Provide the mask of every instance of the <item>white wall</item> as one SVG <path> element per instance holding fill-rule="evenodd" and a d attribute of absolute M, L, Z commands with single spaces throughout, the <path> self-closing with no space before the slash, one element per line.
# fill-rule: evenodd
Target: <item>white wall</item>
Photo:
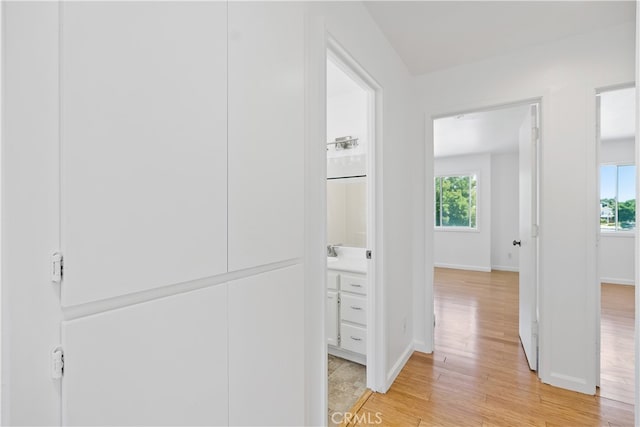
<path fill-rule="evenodd" d="M 434 230 L 434 265 L 440 267 L 482 271 L 491 271 L 492 203 L 492 167 L 490 154 L 477 154 L 473 155 L 437 158 L 434 163 L 435 176 L 470 174 L 477 174 L 477 230 L 458 230 L 454 228 L 440 228 Z"/>
<path fill-rule="evenodd" d="M 423 225 L 417 231 L 414 226 L 414 207 L 424 203 L 424 195 L 415 195 L 414 157 L 422 145 L 420 138 L 420 120 L 411 78 L 405 66 L 361 3 L 326 3 L 311 3 L 312 18 L 317 17 L 328 32 L 380 86 L 382 95 L 378 100 L 384 123 L 378 123 L 377 131 L 381 137 L 377 149 L 380 154 L 376 159 L 377 175 L 375 183 L 379 197 L 376 201 L 382 215 L 379 219 L 382 226 L 377 228 L 378 252 L 373 254 L 377 260 L 375 273 L 382 286 L 376 296 L 376 315 L 385 322 L 380 324 L 386 339 L 385 347 L 376 349 L 382 358 L 382 370 L 375 375 L 383 377 L 383 391 L 388 386 L 400 369 L 413 348 L 412 312 L 413 308 L 413 287 L 423 284 L 423 241 L 421 232 Z M 308 325 L 307 337 L 315 336 L 319 343 L 324 341 L 324 336 L 318 334 L 323 313 L 311 309 L 306 312 L 306 320 L 314 325 Z M 317 376 L 322 374 L 322 360 L 308 356 L 307 372 Z M 326 410 L 315 403 L 312 419 L 324 419 Z M 316 290 L 317 286 L 308 283 L 307 287 Z M 319 228 L 319 224 L 312 224 L 309 229 Z M 313 307 L 308 300 L 308 308 Z M 322 270 L 318 268 L 318 276 Z"/>
<path fill-rule="evenodd" d="M 493 154 L 491 160 L 492 188 L 491 229 L 492 233 L 491 242 L 491 262 L 493 270 L 518 271 L 519 265 L 519 248 L 512 245 L 513 240 L 518 239 L 519 233 L 519 157 L 518 153 L 505 153 L 503 154 Z"/>
<path fill-rule="evenodd" d="M 634 78 L 634 24 L 624 24 L 593 33 L 571 37 L 501 56 L 428 74 L 416 78 L 426 119 L 425 184 L 422 190 L 432 201 L 431 175 L 432 155 L 432 116 L 542 97 L 542 114 L 540 274 L 540 375 L 543 382 L 593 394 L 596 383 L 596 330 L 594 321 L 596 310 L 596 212 L 592 207 L 596 204 L 595 153 L 595 89 L 632 82 Z M 432 343 L 432 285 L 428 281 L 426 290 L 416 289 L 415 300 L 427 300 L 423 318 L 417 321 L 425 325 L 424 342 Z M 431 249 L 426 249 L 426 266 L 433 265 Z M 433 223 L 433 213 L 425 211 L 426 224 Z M 433 239 L 433 231 L 427 228 L 427 248 Z M 561 210 L 556 208 L 560 203 L 570 208 Z M 566 188 L 584 189 L 580 191 L 567 191 Z"/>
<path fill-rule="evenodd" d="M 608 283 L 633 285 L 635 274 L 635 250 L 634 233 L 616 232 L 608 233 L 603 231 L 600 235 L 599 256 L 599 265 L 600 281 Z M 623 140 L 602 140 L 600 148 L 600 163 L 607 163 L 630 164 L 635 162 L 635 139 L 625 139 Z"/>

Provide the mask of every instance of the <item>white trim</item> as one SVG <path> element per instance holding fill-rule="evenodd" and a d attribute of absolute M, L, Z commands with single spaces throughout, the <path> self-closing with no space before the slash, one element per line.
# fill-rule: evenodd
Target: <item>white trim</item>
<path fill-rule="evenodd" d="M 411 341 L 406 348 L 390 370 L 389 371 L 386 376 L 386 383 L 383 392 L 386 392 L 391 386 L 413 353 L 414 349 L 414 345 Z"/>
<path fill-rule="evenodd" d="M 635 383 L 634 412 L 635 416 L 634 423 L 636 426 L 640 426 L 640 314 L 640 286 L 636 286 L 635 293 L 635 366 L 634 385 Z M 640 12 L 639 1 L 636 1 L 636 68 L 635 72 L 636 82 L 640 85 L 640 31 L 637 30 L 640 28 Z M 640 229 L 636 226 L 635 235 L 635 281 L 640 284 L 640 264 L 638 254 L 640 254 Z M 640 136 L 640 115 L 636 110 L 636 141 L 635 156 L 636 164 L 640 165 L 640 150 L 638 146 L 637 140 Z M 636 200 L 640 199 L 640 174 L 636 173 Z M 636 109 L 640 108 L 640 91 L 636 86 Z M 640 220 L 640 212 L 636 209 L 636 225 Z"/>
<path fill-rule="evenodd" d="M 605 283 L 609 284 L 626 285 L 634 286 L 636 281 L 628 279 L 618 278 L 601 277 L 600 280 L 600 284 Z"/>
<path fill-rule="evenodd" d="M 543 153 L 546 136 L 545 124 L 548 120 L 550 109 L 545 107 L 551 94 L 551 90 L 545 90 L 540 93 L 530 93 L 515 101 L 511 98 L 498 97 L 470 102 L 464 101 L 458 105 L 443 111 L 425 111 L 425 169 L 432 168 L 432 174 L 425 173 L 426 186 L 432 186 L 435 175 L 435 158 L 433 154 L 434 135 L 433 128 L 433 123 L 436 119 L 477 112 L 488 111 L 528 104 L 538 104 L 538 124 L 540 131 L 537 156 L 537 169 L 538 195 L 537 199 L 538 229 L 543 232 L 545 219 L 542 214 L 544 203 L 544 189 L 542 181 L 542 171 L 544 167 Z M 540 254 L 540 249 L 543 243 L 543 233 L 537 237 L 538 252 L 536 270 L 536 277 L 539 331 L 538 340 L 538 377 L 544 382 L 548 382 L 549 375 L 546 346 L 547 338 L 551 335 L 550 322 L 545 322 L 547 314 L 544 298 L 544 283 L 540 280 L 543 276 L 544 264 Z M 435 219 L 431 218 L 431 225 L 427 220 L 427 230 L 425 234 L 425 266 L 427 276 L 431 271 L 431 266 L 445 268 L 454 268 L 478 271 L 490 271 L 490 267 L 460 266 L 440 264 L 434 261 L 435 254 L 432 231 Z M 435 317 L 433 285 L 432 281 L 426 281 L 425 304 L 424 310 L 426 317 Z M 427 342 L 431 343 L 430 350 L 434 349 L 434 324 L 429 324 L 425 336 Z M 426 197 L 425 202 L 426 209 L 432 209 L 433 201 Z"/>
<path fill-rule="evenodd" d="M 588 248 L 595 249 L 587 251 L 587 273 L 588 285 L 586 294 L 588 307 L 592 311 L 594 320 L 593 325 L 586 325 L 587 332 L 595 336 L 593 354 L 588 352 L 586 361 L 591 362 L 592 369 L 587 372 L 588 387 L 594 384 L 594 388 L 600 386 L 601 380 L 601 301 L 602 295 L 601 286 L 602 282 L 625 285 L 634 285 L 632 280 L 601 277 L 601 240 L 609 238 L 628 238 L 635 235 L 635 231 L 620 230 L 616 229 L 609 231 L 601 229 L 601 216 L 601 172 L 602 166 L 616 166 L 616 208 L 615 217 L 617 226 L 619 221 L 617 208 L 619 188 L 618 181 L 619 175 L 617 170 L 618 166 L 632 166 L 633 164 L 624 162 L 604 163 L 600 161 L 602 141 L 600 137 L 601 129 L 600 117 L 601 113 L 600 94 L 615 90 L 619 90 L 625 87 L 633 87 L 633 84 L 623 84 L 613 86 L 588 89 L 588 95 L 592 101 L 588 103 L 590 122 L 588 139 L 593 142 L 587 145 L 588 162 L 587 177 L 587 199 L 592 208 L 587 210 L 589 214 L 587 228 Z"/>
<path fill-rule="evenodd" d="M 506 266 L 496 265 L 492 265 L 491 269 L 497 271 L 517 272 L 519 272 L 519 267 L 515 266 Z"/>
<path fill-rule="evenodd" d="M 4 288 L 8 285 L 3 280 L 0 280 L 0 390 L 0 425 L 10 425 L 9 408 L 10 408 L 9 399 L 9 378 L 8 373 L 10 369 L 9 365 L 8 350 L 8 323 L 5 319 L 7 316 L 8 312 L 5 308 L 7 294 Z M 2 237 L 2 213 L 4 209 L 4 191 L 3 178 L 4 174 L 3 159 L 3 152 L 5 149 L 4 124 L 5 80 L 5 38 L 4 11 L 6 3 L 3 1 L 0 5 L 0 53 L 1 57 L 0 70 L 0 177 L 0 242 L 3 242 Z M 3 260 L 2 253 L 2 247 L 5 245 L 0 243 L 0 260 Z M 0 261 L 0 278 L 2 278 L 2 262 Z"/>
<path fill-rule="evenodd" d="M 453 226 L 433 226 L 434 232 L 445 232 L 449 233 L 450 232 L 473 233 L 479 233 L 482 231 L 478 228 L 465 227 L 461 226 L 459 227 Z M 476 222 L 477 224 L 477 220 L 476 218 Z"/>
<path fill-rule="evenodd" d="M 478 266 L 474 266 L 454 264 L 440 263 L 434 262 L 434 267 L 441 268 L 451 269 L 464 270 L 472 271 L 487 272 L 491 272 L 491 267 Z"/>
<path fill-rule="evenodd" d="M 384 259 L 382 241 L 383 237 L 382 164 L 382 133 L 383 116 L 382 87 L 349 53 L 328 31 L 326 35 L 327 55 L 331 56 L 333 61 L 350 77 L 368 91 L 368 128 L 369 138 L 367 152 L 368 203 L 367 210 L 367 248 L 372 251 L 373 257 L 368 263 L 367 281 L 369 290 L 367 297 L 367 387 L 374 391 L 381 391 L 384 387 L 384 372 L 386 365 L 385 315 L 384 306 L 384 288 L 382 284 Z M 320 196 L 326 200 L 326 191 Z M 323 216 L 326 222 L 326 208 Z M 326 172 L 323 176 L 326 181 Z"/>
<path fill-rule="evenodd" d="M 601 230 L 600 233 L 600 237 L 627 238 L 635 238 L 635 231 L 609 231 Z"/>
<path fill-rule="evenodd" d="M 325 318 L 326 302 L 326 221 L 321 213 L 326 211 L 326 199 L 316 195 L 326 193 L 326 185 L 321 178 L 326 175 L 326 166 L 317 160 L 326 157 L 326 128 L 325 124 L 326 104 L 326 63 L 325 24 L 323 18 L 307 13 L 305 29 L 305 181 L 305 213 L 304 217 L 305 235 L 305 249 L 304 253 L 305 275 L 304 285 L 305 297 L 305 425 L 327 425 L 327 410 L 328 404 Z"/>

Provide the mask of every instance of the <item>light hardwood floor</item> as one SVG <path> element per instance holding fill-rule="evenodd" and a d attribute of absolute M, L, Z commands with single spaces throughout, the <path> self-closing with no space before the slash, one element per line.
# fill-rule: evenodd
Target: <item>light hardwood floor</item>
<path fill-rule="evenodd" d="M 357 410 L 354 425 L 375 425 L 380 418 L 383 425 L 412 426 L 451 425 L 460 426 L 489 425 L 521 426 L 525 425 L 548 426 L 632 426 L 634 419 L 632 405 L 614 399 L 612 394 L 591 396 L 565 390 L 542 384 L 529 368 L 518 338 L 518 273 L 498 272 L 484 273 L 436 269 L 435 279 L 436 345 L 434 354 L 414 353 L 387 394 L 372 393 Z M 603 310 L 603 333 L 610 329 L 605 320 L 613 310 Z M 620 362 L 629 355 L 618 355 Z"/>
<path fill-rule="evenodd" d="M 600 396 L 632 404 L 634 400 L 634 334 L 635 290 L 633 286 L 602 284 L 601 313 L 601 382 L 599 392 Z"/>

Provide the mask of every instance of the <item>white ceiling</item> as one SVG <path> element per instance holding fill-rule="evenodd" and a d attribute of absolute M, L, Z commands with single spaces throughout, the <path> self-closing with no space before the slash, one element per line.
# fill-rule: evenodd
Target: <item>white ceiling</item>
<path fill-rule="evenodd" d="M 530 105 L 521 105 L 501 109 L 472 113 L 434 120 L 434 157 L 440 157 L 484 153 L 497 153 L 514 152 L 518 150 L 518 136 L 520 127 L 530 110 Z"/>
<path fill-rule="evenodd" d="M 635 137 L 635 88 L 628 88 L 619 90 L 604 92 L 600 94 L 601 102 L 601 140 L 615 140 Z"/>
<path fill-rule="evenodd" d="M 405 63 L 412 74 L 417 75 L 515 51 L 522 48 L 600 29 L 609 26 L 635 20 L 635 1 L 621 1 L 370 1 L 364 2 L 371 15 Z"/>

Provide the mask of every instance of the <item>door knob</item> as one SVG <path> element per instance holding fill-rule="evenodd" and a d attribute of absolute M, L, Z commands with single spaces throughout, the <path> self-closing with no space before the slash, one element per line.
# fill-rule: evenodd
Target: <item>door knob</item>
<path fill-rule="evenodd" d="M 514 245 L 512 246 L 521 246 L 521 241 L 519 240 L 513 240 L 512 244 Z"/>

